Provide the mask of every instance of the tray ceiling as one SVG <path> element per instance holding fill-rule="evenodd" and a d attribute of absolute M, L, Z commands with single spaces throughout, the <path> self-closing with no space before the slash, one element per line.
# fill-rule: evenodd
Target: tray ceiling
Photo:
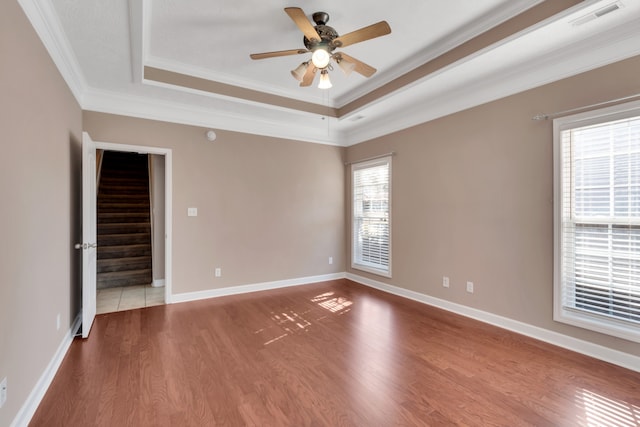
<path fill-rule="evenodd" d="M 337 145 L 349 145 L 639 54 L 640 50 L 640 0 L 490 0 L 396 1 L 393 8 L 373 5 L 371 1 L 307 1 L 301 4 L 257 1 L 203 0 L 19 0 L 36 30 L 84 109 Z M 290 6 L 302 7 L 310 19 L 313 12 L 324 11 L 331 15 L 328 24 L 343 34 L 385 19 L 393 31 L 388 35 L 339 49 L 379 70 L 369 80 L 356 72 L 347 77 L 337 67 L 329 73 L 334 87 L 328 90 L 317 89 L 317 78 L 311 87 L 301 88 L 289 72 L 311 55 L 307 54 L 251 61 L 249 53 L 303 48 L 302 34 L 283 9 Z"/>

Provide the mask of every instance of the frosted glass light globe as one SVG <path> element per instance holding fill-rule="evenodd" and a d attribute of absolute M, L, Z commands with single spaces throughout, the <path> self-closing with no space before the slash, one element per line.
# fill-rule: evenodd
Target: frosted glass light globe
<path fill-rule="evenodd" d="M 319 69 L 325 68 L 329 64 L 331 56 L 325 49 L 319 48 L 313 52 L 312 57 L 312 61 L 315 67 Z"/>

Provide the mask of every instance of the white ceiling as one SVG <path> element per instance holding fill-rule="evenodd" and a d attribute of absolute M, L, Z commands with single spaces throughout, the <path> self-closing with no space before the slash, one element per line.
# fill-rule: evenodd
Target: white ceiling
<path fill-rule="evenodd" d="M 640 0 L 587 0 L 507 37 L 338 118 L 326 117 L 297 109 L 154 82 L 143 78 L 144 65 L 278 96 L 336 108 L 344 106 L 505 21 L 542 2 L 538 0 L 465 0 L 429 1 L 397 0 L 393 3 L 364 1 L 310 0 L 296 4 L 278 1 L 248 0 L 19 0 L 57 65 L 84 109 L 330 144 L 349 145 L 635 55 L 640 54 Z M 392 34 L 346 47 L 343 51 L 379 70 L 369 80 L 354 72 L 346 78 L 337 68 L 330 73 L 334 88 L 322 91 L 314 85 L 302 89 L 289 73 L 310 55 L 306 54 L 252 61 L 248 54 L 302 48 L 302 34 L 283 9 L 289 6 L 302 7 L 309 17 L 316 10 L 330 13 L 329 24 L 341 35 L 385 19 L 391 27 Z M 620 9 L 576 27 L 572 21 L 615 3 Z"/>

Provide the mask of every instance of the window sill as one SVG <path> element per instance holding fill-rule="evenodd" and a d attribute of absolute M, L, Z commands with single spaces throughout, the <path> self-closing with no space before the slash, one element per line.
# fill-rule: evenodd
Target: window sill
<path fill-rule="evenodd" d="M 571 325 L 627 340 L 640 343 L 640 325 L 636 325 L 626 322 L 591 314 L 576 310 L 565 308 L 561 308 L 554 313 L 554 321 Z"/>
<path fill-rule="evenodd" d="M 392 278 L 390 269 L 388 270 L 383 270 L 368 266 L 360 264 L 356 264 L 352 263 L 351 267 L 356 270 L 362 271 L 374 274 L 380 276 L 388 278 Z"/>

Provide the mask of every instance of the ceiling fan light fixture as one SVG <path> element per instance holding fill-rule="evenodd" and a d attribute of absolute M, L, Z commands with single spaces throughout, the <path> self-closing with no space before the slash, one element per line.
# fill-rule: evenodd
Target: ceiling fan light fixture
<path fill-rule="evenodd" d="M 323 47 L 319 47 L 313 51 L 311 60 L 315 67 L 319 69 L 323 69 L 326 68 L 330 61 L 331 57 L 330 53 Z"/>
<path fill-rule="evenodd" d="M 302 82 L 303 79 L 307 68 L 309 63 L 310 62 L 303 62 L 297 67 L 293 70 L 292 69 L 291 74 L 297 81 Z"/>
<path fill-rule="evenodd" d="M 341 70 L 343 71 L 346 76 L 349 76 L 351 73 L 355 68 L 356 64 L 352 62 L 346 60 L 340 56 L 336 58 L 336 61 Z"/>
<path fill-rule="evenodd" d="M 328 70 L 324 68 L 321 72 L 318 87 L 320 89 L 328 89 L 332 87 L 332 84 L 330 80 Z"/>

